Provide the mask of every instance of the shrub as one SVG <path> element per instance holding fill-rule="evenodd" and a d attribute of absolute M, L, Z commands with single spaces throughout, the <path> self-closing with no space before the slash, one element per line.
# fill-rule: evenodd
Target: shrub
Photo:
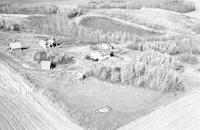
<path fill-rule="evenodd" d="M 85 11 L 86 13 L 86 10 L 81 8 L 77 8 L 69 9 L 63 8 L 65 9 L 59 9 L 57 12 L 57 13 L 64 14 L 68 16 L 68 18 L 72 19 L 72 18 L 83 15 L 84 13 Z"/>
<path fill-rule="evenodd" d="M 48 51 L 48 52 L 41 50 L 43 51 L 38 51 L 35 53 L 33 59 L 34 57 L 34 61 L 37 61 L 39 63 L 42 61 L 49 61 L 49 60 L 53 62 L 51 63 L 55 65 L 55 66 L 60 64 L 60 65 L 72 63 L 74 59 L 72 58 L 74 57 L 70 56 L 66 53 L 65 52 L 61 53 L 57 53 L 52 51 Z"/>
<path fill-rule="evenodd" d="M 42 61 L 47 61 L 51 59 L 47 57 L 47 52 L 43 51 L 37 51 L 34 55 L 33 59 L 34 57 L 34 61 L 37 61 L 39 63 Z"/>
<path fill-rule="evenodd" d="M 140 64 L 144 65 L 145 66 L 151 66 L 149 67 L 156 66 L 163 66 L 170 69 L 175 70 L 176 70 L 178 64 L 179 66 L 180 62 L 176 60 L 177 59 L 173 56 L 168 55 L 170 54 L 164 53 L 164 54 L 157 51 L 152 50 L 148 50 L 143 52 L 142 51 L 141 55 L 136 58 L 136 60 L 135 65 Z"/>
<path fill-rule="evenodd" d="M 4 18 L 6 19 L 3 18 L 1 19 L 0 20 L 0 29 L 4 29 L 10 31 L 19 31 L 23 29 L 24 27 L 23 28 L 24 25 L 12 19 L 8 19 Z"/>
<path fill-rule="evenodd" d="M 143 54 L 139 56 L 134 64 L 134 69 L 136 74 L 136 78 L 134 82 L 140 87 L 148 88 L 150 89 L 159 90 L 163 92 L 167 91 L 173 92 L 171 91 L 179 90 L 183 88 L 183 86 L 179 78 L 180 73 L 179 72 L 176 68 L 181 66 L 181 63 L 179 62 L 173 57 L 165 53 L 165 54 L 155 51 L 145 51 L 141 53 Z"/>
<path fill-rule="evenodd" d="M 168 0 L 164 2 L 160 4 L 159 3 L 159 7 L 162 9 L 164 9 L 177 12 L 183 13 L 190 12 L 195 10 L 195 7 L 193 3 L 182 1 L 184 0 Z"/>
<path fill-rule="evenodd" d="M 137 84 L 141 87 L 150 89 L 157 90 L 164 92 L 173 92 L 179 90 L 183 90 L 184 88 L 184 87 L 180 79 L 178 74 L 172 70 L 164 68 L 165 67 L 155 66 L 157 67 L 149 68 L 146 73 L 146 74 L 138 78 Z"/>
<path fill-rule="evenodd" d="M 138 47 L 138 50 L 142 51 L 149 50 L 153 50 L 158 51 L 162 53 L 167 53 L 171 55 L 176 55 L 186 53 L 190 53 L 197 54 L 199 53 L 199 49 L 194 47 L 192 41 L 190 39 L 180 38 L 176 38 L 172 40 L 168 39 L 162 40 L 163 39 L 157 40 L 143 40 L 143 42 L 140 42 L 137 47 Z"/>
<path fill-rule="evenodd" d="M 149 50 L 153 50 L 158 51 L 162 53 L 174 54 L 177 53 L 178 49 L 178 48 L 175 41 L 164 41 L 166 42 L 162 41 L 153 41 L 155 42 L 143 41 L 145 42 L 140 42 L 138 46 L 138 49 L 141 51 Z"/>
<path fill-rule="evenodd" d="M 82 9 L 83 7 L 86 8 L 91 8 L 89 9 L 93 8 L 91 9 L 98 8 L 126 8 L 126 0 L 91 0 L 85 5 L 81 5 Z"/>
<path fill-rule="evenodd" d="M 109 66 L 106 61 L 106 63 L 98 63 L 93 65 L 92 72 L 93 75 L 101 80 L 104 80 L 117 83 L 121 82 L 121 83 L 130 85 L 136 87 L 136 86 L 144 88 L 146 88 L 163 92 L 171 92 L 179 90 L 182 90 L 184 87 L 180 79 L 179 80 L 180 70 L 176 70 L 178 66 L 180 69 L 181 63 L 179 62 L 173 57 L 167 54 L 163 54 L 159 52 L 151 50 L 152 51 L 146 51 L 142 52 L 131 62 L 127 62 L 126 60 L 122 60 L 119 64 L 117 63 L 113 66 Z"/>
<path fill-rule="evenodd" d="M 200 63 L 199 62 L 198 56 L 197 58 L 195 55 L 188 53 L 184 53 L 186 54 L 180 54 L 182 55 L 178 56 L 178 60 L 182 62 L 183 63 L 195 65 Z"/>

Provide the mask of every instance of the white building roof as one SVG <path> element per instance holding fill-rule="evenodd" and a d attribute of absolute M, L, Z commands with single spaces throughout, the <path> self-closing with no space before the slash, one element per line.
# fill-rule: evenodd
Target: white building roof
<path fill-rule="evenodd" d="M 41 61 L 40 66 L 41 64 L 41 69 L 44 70 L 50 70 L 51 65 L 51 61 Z"/>
<path fill-rule="evenodd" d="M 21 43 L 19 42 L 14 42 L 9 44 L 10 49 L 13 49 L 11 50 L 16 49 L 21 49 L 22 47 Z"/>

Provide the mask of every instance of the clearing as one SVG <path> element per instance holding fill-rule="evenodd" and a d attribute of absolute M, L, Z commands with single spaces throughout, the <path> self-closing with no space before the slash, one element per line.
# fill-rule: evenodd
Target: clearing
<path fill-rule="evenodd" d="M 160 9 L 144 7 L 140 9 L 124 9 L 124 3 L 113 3 L 108 6 L 104 3 L 99 7 L 98 1 L 94 2 L 97 6 L 91 7 L 82 1 L 67 1 L 61 0 L 50 4 L 56 4 L 56 13 L 45 6 L 39 6 L 35 5 L 28 11 L 40 13 L 38 14 L 17 14 L 17 12 L 22 12 L 27 9 L 27 4 L 34 3 L 41 3 L 45 5 L 47 1 L 39 0 L 32 0 L 22 6 L 22 8 L 13 9 L 16 14 L 0 14 L 0 107 L 0 129 L 83 129 L 102 130 L 129 129 L 147 129 L 151 127 L 152 129 L 167 128 L 184 128 L 178 125 L 184 124 L 185 128 L 190 129 L 190 123 L 186 124 L 182 119 L 188 115 L 187 121 L 193 121 L 192 118 L 197 122 L 198 109 L 199 107 L 197 103 L 200 83 L 199 75 L 200 71 L 199 65 L 200 55 L 200 42 L 199 29 L 200 23 L 198 18 L 192 17 L 190 13 L 181 13 Z M 51 61 L 50 70 L 42 70 L 41 65 L 45 61 Z M 18 43 L 26 48 L 16 49 L 9 49 L 8 45 Z M 159 126 L 154 124 L 160 120 L 163 124 Z M 167 118 L 178 116 L 172 121 Z M 73 9 L 67 7 L 70 6 L 77 7 Z M 183 107 L 187 109 L 182 110 Z"/>

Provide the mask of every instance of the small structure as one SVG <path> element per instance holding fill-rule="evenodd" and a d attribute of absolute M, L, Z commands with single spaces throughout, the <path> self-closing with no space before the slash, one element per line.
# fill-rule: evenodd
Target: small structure
<path fill-rule="evenodd" d="M 39 41 L 39 45 L 43 48 L 45 49 L 48 48 L 59 46 L 62 44 L 57 42 L 56 41 L 54 38 L 49 38 L 51 39 L 41 40 Z"/>
<path fill-rule="evenodd" d="M 9 48 L 12 50 L 18 49 L 22 49 L 23 47 L 20 42 L 14 42 L 9 44 Z"/>
<path fill-rule="evenodd" d="M 19 49 L 23 50 L 24 49 L 28 49 L 30 47 L 22 45 L 20 42 L 13 42 L 8 45 L 9 47 L 9 49 L 14 50 Z"/>
<path fill-rule="evenodd" d="M 101 43 L 100 49 L 107 50 L 112 50 L 113 49 L 111 45 L 112 44 L 108 44 L 104 43 L 102 45 Z"/>
<path fill-rule="evenodd" d="M 51 61 L 41 61 L 40 66 L 41 64 L 41 69 L 44 70 L 50 70 L 51 68 Z"/>
<path fill-rule="evenodd" d="M 75 80 L 78 81 L 83 81 L 88 77 L 83 73 L 79 72 L 74 75 L 75 76 Z"/>
<path fill-rule="evenodd" d="M 55 39 L 53 37 L 49 39 L 47 39 L 46 43 L 47 41 L 48 47 L 50 47 L 57 46 L 53 44 L 55 44 Z"/>
<path fill-rule="evenodd" d="M 111 53 L 109 52 L 105 52 L 107 53 L 103 54 L 97 51 L 98 52 L 93 52 L 89 54 L 85 57 L 87 60 L 95 61 L 99 61 L 108 59 L 111 55 Z"/>
<path fill-rule="evenodd" d="M 41 47 L 46 49 L 47 47 L 47 43 L 45 41 L 41 40 L 40 39 L 39 44 Z"/>
<path fill-rule="evenodd" d="M 104 106 L 104 107 L 98 109 L 97 112 L 104 113 L 106 113 L 112 110 L 112 108 L 108 106 Z"/>

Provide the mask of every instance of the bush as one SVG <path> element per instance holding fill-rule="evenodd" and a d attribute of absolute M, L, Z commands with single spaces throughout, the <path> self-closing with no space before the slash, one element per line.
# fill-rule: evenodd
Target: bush
<path fill-rule="evenodd" d="M 153 50 L 158 51 L 162 53 L 167 53 L 171 55 L 176 55 L 181 54 L 188 53 L 192 52 L 194 54 L 198 54 L 199 52 L 198 48 L 195 48 L 193 45 L 192 41 L 190 39 L 180 38 L 176 38 L 172 40 L 170 40 L 170 39 L 166 41 L 166 39 L 164 40 L 160 39 L 162 40 L 144 40 L 144 41 L 139 43 L 137 47 L 138 47 L 138 50 L 142 51 L 149 50 Z"/>
<path fill-rule="evenodd" d="M 48 61 L 51 59 L 47 57 L 47 52 L 43 51 L 37 51 L 34 55 L 34 61 L 37 61 L 39 63 L 42 61 Z"/>
<path fill-rule="evenodd" d="M 73 18 L 78 17 L 76 16 L 80 16 L 84 14 L 84 12 L 85 12 L 87 11 L 81 8 L 65 9 L 66 8 L 62 9 L 59 9 L 57 13 L 64 14 L 68 16 L 68 18 L 72 19 Z"/>
<path fill-rule="evenodd" d="M 42 61 L 52 61 L 52 65 L 53 63 L 56 67 L 56 65 L 61 65 L 68 64 L 72 63 L 74 59 L 70 56 L 66 54 L 68 53 L 62 52 L 64 53 L 58 53 L 51 51 L 48 52 L 44 51 L 37 51 L 34 55 L 34 61 L 38 62 L 39 63 Z"/>
<path fill-rule="evenodd" d="M 172 92 L 182 90 L 184 89 L 184 87 L 180 79 L 179 80 L 179 75 L 177 75 L 177 73 L 172 70 L 160 67 L 161 66 L 155 66 L 157 67 L 149 68 L 147 71 L 145 75 L 138 78 L 137 84 L 141 87 L 150 89 L 154 90 L 158 90 L 164 92 Z"/>
<path fill-rule="evenodd" d="M 141 51 L 149 50 L 153 50 L 158 51 L 162 53 L 174 54 L 177 53 L 178 49 L 178 48 L 175 41 L 164 41 L 166 42 L 160 41 L 156 41 L 152 42 L 144 41 L 145 42 L 140 42 L 138 46 L 138 49 Z"/>
<path fill-rule="evenodd" d="M 188 53 L 184 53 L 186 54 L 180 54 L 182 55 L 178 56 L 178 60 L 182 62 L 183 63 L 195 65 L 199 64 L 199 60 L 198 57 L 195 56 L 195 55 Z"/>
<path fill-rule="evenodd" d="M 126 0 L 91 0 L 85 5 L 81 5 L 82 8 L 87 8 L 91 9 L 92 7 L 92 9 L 97 8 L 126 8 Z"/>
<path fill-rule="evenodd" d="M 106 63 L 100 63 L 94 64 L 92 70 L 92 74 L 99 79 L 117 83 L 121 82 L 121 83 L 130 85 L 136 87 L 136 86 L 144 88 L 146 88 L 163 92 L 171 92 L 179 90 L 182 90 L 184 87 L 180 79 L 179 80 L 179 75 L 181 74 L 179 69 L 181 65 L 182 64 L 173 57 L 167 54 L 163 54 L 159 52 L 151 50 L 152 51 L 146 51 L 142 52 L 137 56 L 135 58 L 132 62 L 127 62 L 126 60 L 122 60 L 121 63 L 110 66 Z M 178 69 L 176 68 L 179 67 Z"/>
<path fill-rule="evenodd" d="M 181 66 L 181 63 L 179 62 L 173 57 L 165 53 L 165 54 L 155 51 L 144 51 L 138 58 L 135 63 L 134 68 L 134 69 L 136 73 L 136 81 L 135 81 L 138 86 L 155 90 L 159 90 L 163 92 L 167 91 L 167 92 L 171 91 L 170 92 L 177 90 L 179 90 L 183 88 L 183 86 L 179 78 L 180 73 L 177 69 L 177 67 Z"/>
<path fill-rule="evenodd" d="M 3 18 L 4 19 L 0 19 L 0 29 L 4 29 L 10 31 L 20 31 L 24 28 L 22 24 L 18 22 L 15 21 L 15 20 Z"/>

